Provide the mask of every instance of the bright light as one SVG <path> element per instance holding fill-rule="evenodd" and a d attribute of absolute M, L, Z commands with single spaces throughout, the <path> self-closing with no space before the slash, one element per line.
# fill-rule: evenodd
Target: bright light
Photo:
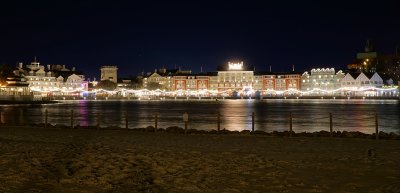
<path fill-rule="evenodd" d="M 234 63 L 228 62 L 229 70 L 242 70 L 243 68 L 243 61 L 240 63 Z"/>

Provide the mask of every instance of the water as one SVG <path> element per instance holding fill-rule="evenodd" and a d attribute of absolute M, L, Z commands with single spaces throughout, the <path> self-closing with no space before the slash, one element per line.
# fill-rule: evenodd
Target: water
<path fill-rule="evenodd" d="M 44 123 L 45 108 L 48 108 L 48 122 L 52 124 L 59 124 L 70 125 L 70 118 L 71 110 L 74 110 L 74 124 L 83 126 L 96 125 L 97 113 L 101 113 L 101 126 L 114 126 L 125 127 L 125 112 L 128 111 L 129 128 L 145 127 L 154 124 L 154 113 L 158 113 L 158 128 L 173 126 L 185 127 L 181 117 L 184 111 L 189 113 L 189 128 L 208 130 L 217 129 L 217 112 L 221 113 L 221 129 L 225 128 L 229 130 L 252 130 L 252 112 L 255 112 L 255 129 L 266 131 L 284 131 L 289 129 L 289 113 L 292 112 L 293 120 L 293 128 L 294 132 L 329 130 L 329 113 L 333 113 L 333 130 L 359 131 L 369 133 L 375 133 L 375 111 L 379 116 L 379 130 L 387 132 L 394 132 L 400 134 L 400 107 L 399 100 L 355 100 L 301 99 L 244 100 L 221 100 L 217 101 L 211 100 L 147 101 L 64 101 L 58 104 L 36 105 L 4 105 L 0 106 L 3 122 L 16 125 L 34 123 Z"/>

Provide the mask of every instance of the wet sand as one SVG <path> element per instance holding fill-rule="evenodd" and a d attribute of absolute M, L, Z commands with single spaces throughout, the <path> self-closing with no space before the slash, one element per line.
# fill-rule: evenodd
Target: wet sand
<path fill-rule="evenodd" d="M 2 126 L 0 130 L 0 192 L 275 192 L 350 192 L 359 193 L 400 192 L 400 140 L 379 140 L 356 138 L 299 137 L 283 137 L 243 134 L 228 134 L 224 135 L 208 134 L 176 134 L 161 132 L 151 132 L 112 130 L 68 129 Z"/>

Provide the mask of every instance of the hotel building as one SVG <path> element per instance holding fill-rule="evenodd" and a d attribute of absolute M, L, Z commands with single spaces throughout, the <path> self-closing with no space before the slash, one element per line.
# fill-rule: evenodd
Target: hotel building
<path fill-rule="evenodd" d="M 21 77 L 26 80 L 29 85 L 29 89 L 33 92 L 34 99 L 39 99 L 43 97 L 54 96 L 58 96 L 75 95 L 79 96 L 82 92 L 88 90 L 88 82 L 84 80 L 84 76 L 79 72 L 75 71 L 75 68 L 72 68 L 72 70 L 65 68 L 65 65 L 47 65 L 47 68 L 35 60 L 35 61 L 28 65 L 24 69 L 23 63 L 19 63 L 18 67 L 14 71 L 14 75 Z"/>
<path fill-rule="evenodd" d="M 362 72 L 357 72 L 359 73 L 347 73 L 343 79 L 341 81 L 341 86 L 342 90 L 341 93 L 342 96 L 381 96 L 390 94 L 386 92 L 392 92 L 390 91 L 377 91 L 377 88 L 382 88 L 383 86 L 383 80 L 379 75 L 378 73 L 368 73 L 366 74 Z"/>
<path fill-rule="evenodd" d="M 159 84 L 158 89 L 165 91 L 172 91 L 173 95 L 182 96 L 233 96 L 237 97 L 258 96 L 264 95 L 273 96 L 296 95 L 300 89 L 300 84 L 301 74 L 293 72 L 287 73 L 271 73 L 255 72 L 246 68 L 242 62 L 238 63 L 233 63 L 229 62 L 227 67 L 216 72 L 207 73 L 193 74 L 189 71 L 167 71 L 166 69 L 154 70 L 156 71 L 147 75 L 143 80 L 144 89 L 149 89 L 149 85 Z"/>
<path fill-rule="evenodd" d="M 345 76 L 345 74 L 340 70 L 336 72 L 334 68 L 320 68 L 322 69 L 316 68 L 318 69 L 312 69 L 309 74 L 307 71 L 302 74 L 301 79 L 301 85 L 302 83 L 301 89 L 303 93 L 303 95 L 314 96 L 318 96 L 323 95 L 327 96 L 332 95 L 341 95 L 339 94 L 341 93 L 337 90 L 341 88 L 341 81 Z"/>

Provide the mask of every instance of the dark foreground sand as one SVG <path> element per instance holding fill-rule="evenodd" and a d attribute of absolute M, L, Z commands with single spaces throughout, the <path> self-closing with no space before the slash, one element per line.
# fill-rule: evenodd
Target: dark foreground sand
<path fill-rule="evenodd" d="M 0 127 L 0 192 L 275 192 L 338 192 L 342 193 L 351 192 L 357 193 L 400 192 L 400 140 L 381 140 L 345 138 L 281 137 L 246 135 L 192 135 L 130 131 L 95 130 L 81 129 L 47 129 L 28 127 Z"/>

